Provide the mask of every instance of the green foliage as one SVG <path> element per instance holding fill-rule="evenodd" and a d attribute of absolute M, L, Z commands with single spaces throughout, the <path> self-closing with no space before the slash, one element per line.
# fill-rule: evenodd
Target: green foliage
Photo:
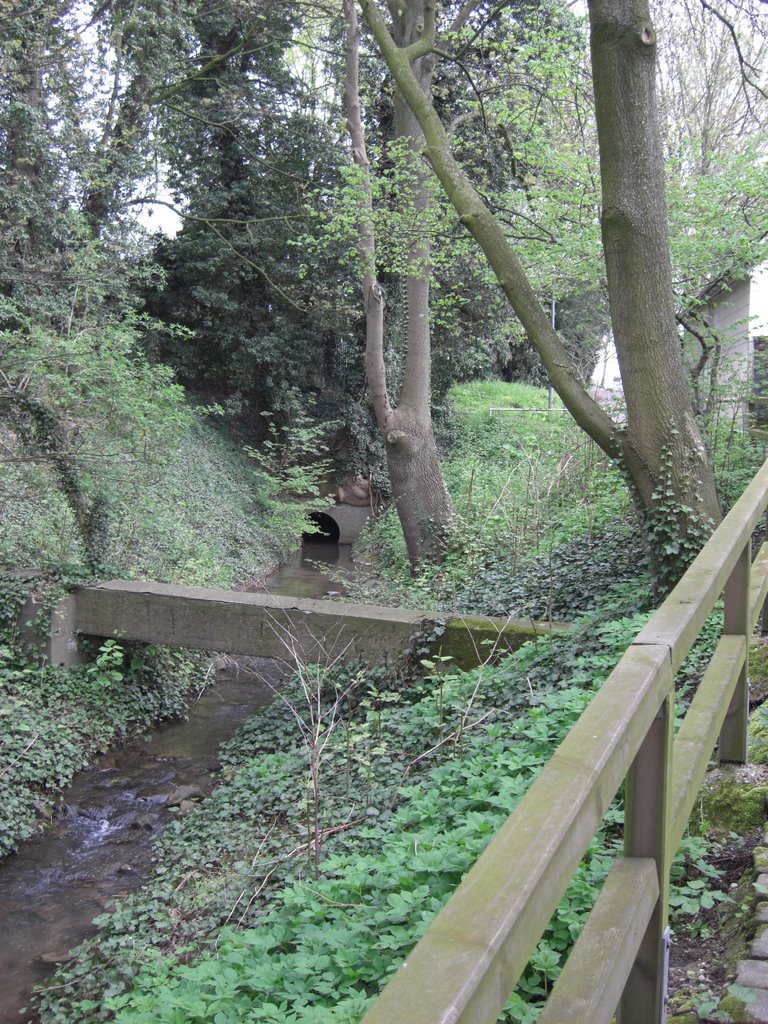
<path fill-rule="evenodd" d="M 124 738 L 129 729 L 144 728 L 160 719 L 182 714 L 186 707 L 186 695 L 199 681 L 201 657 L 151 648 L 128 651 L 111 638 L 105 641 L 90 663 L 67 670 L 43 664 L 25 649 L 15 631 L 15 614 L 20 605 L 18 581 L 10 581 L 2 586 L 4 618 L 0 635 L 0 856 L 16 850 L 19 842 L 32 833 L 36 822 L 53 814 L 57 792 L 98 753 Z"/>
<path fill-rule="evenodd" d="M 302 679 L 293 680 L 269 709 L 249 720 L 222 752 L 223 780 L 210 799 L 171 826 L 158 843 L 156 873 L 151 885 L 99 920 L 100 934 L 59 971 L 41 1005 L 47 1024 L 93 1024 L 117 1013 L 117 1021 L 163 1024 L 237 1020 L 292 1024 L 302 1021 L 355 1023 L 528 787 L 644 621 L 642 617 L 611 618 L 587 618 L 576 633 L 531 644 L 495 668 L 463 673 L 434 658 L 426 676 L 396 680 L 388 670 L 349 666 L 320 673 L 315 706 L 324 722 L 337 715 L 335 727 L 325 730 L 318 824 L 325 850 L 317 878 L 311 854 L 315 828 L 307 798 L 308 765 L 305 731 L 314 721 Z M 609 868 L 620 836 L 620 805 L 610 811 L 501 1018 L 508 1023 L 535 1021 L 536 1006 L 552 985 Z M 700 844 L 688 841 L 676 870 L 678 928 L 715 898 L 697 881 L 711 873 Z"/>
<path fill-rule="evenodd" d="M 627 586 L 633 583 L 635 592 L 632 604 L 637 608 L 649 606 L 651 599 L 649 578 L 644 577 L 645 551 L 636 529 L 625 523 L 618 522 L 607 526 L 594 534 L 581 535 L 521 561 L 514 575 L 510 573 L 509 561 L 502 556 L 488 562 L 475 580 L 469 581 L 456 592 L 455 604 L 463 610 L 497 616 L 528 617 L 540 620 L 570 621 L 599 606 L 616 600 L 621 591 L 623 603 L 627 600 Z"/>
<path fill-rule="evenodd" d="M 363 561 L 371 562 L 378 578 L 359 583 L 360 595 L 377 601 L 402 600 L 415 607 L 434 607 L 479 613 L 571 619 L 596 606 L 613 586 L 635 579 L 640 580 L 637 607 L 647 598 L 642 547 L 621 475 L 562 411 L 547 414 L 547 390 L 485 380 L 457 386 L 449 394 L 453 410 L 441 426 L 440 441 L 445 457 L 445 478 L 453 499 L 454 517 L 446 531 L 444 561 L 438 566 L 423 565 L 418 575 L 412 578 L 392 514 L 371 523 L 356 547 Z M 539 409 L 543 412 L 510 412 L 488 415 L 490 409 Z"/>
<path fill-rule="evenodd" d="M 328 433 L 335 424 L 314 423 L 303 410 L 299 395 L 295 395 L 292 423 L 281 427 L 276 426 L 271 413 L 261 413 L 269 422 L 266 435 L 257 448 L 246 446 L 245 451 L 259 466 L 260 502 L 266 526 L 296 537 L 317 531 L 310 518 L 311 513 L 331 505 L 333 499 L 328 495 L 322 495 L 321 488 L 331 473 L 331 461 L 326 455 Z"/>
<path fill-rule="evenodd" d="M 756 385 L 766 363 L 766 354 L 754 352 L 754 367 L 750 368 L 739 361 L 723 370 L 721 361 L 717 382 L 711 382 L 706 409 L 702 417 L 704 433 L 711 455 L 719 500 L 724 513 L 733 506 L 764 461 L 766 445 L 758 436 L 754 436 L 751 427 L 758 422 L 761 408 L 757 407 L 754 414 L 748 412 L 755 397 Z M 754 382 L 750 377 L 754 372 Z"/>
<path fill-rule="evenodd" d="M 675 461 L 670 446 L 663 449 L 656 487 L 652 496 L 652 505 L 645 513 L 645 528 L 649 541 L 650 552 L 653 559 L 653 571 L 657 587 L 663 592 L 670 589 L 681 577 L 711 534 L 714 525 L 708 517 L 695 514 L 693 509 L 682 500 L 673 479 Z"/>
<path fill-rule="evenodd" d="M 683 840 L 671 868 L 671 878 L 672 886 L 669 898 L 670 921 L 674 927 L 678 925 L 690 933 L 698 935 L 704 940 L 712 935 L 712 925 L 702 918 L 702 911 L 712 909 L 715 905 L 728 899 L 727 895 L 716 886 L 723 873 L 709 862 L 716 857 L 723 844 L 706 840 L 702 837 L 686 836 Z"/>
<path fill-rule="evenodd" d="M 270 524 L 260 506 L 270 483 L 257 473 L 232 441 L 208 423 L 190 419 L 171 450 L 163 453 L 161 465 L 134 467 L 134 472 L 110 482 L 109 527 L 102 554 L 104 575 L 127 578 L 142 576 L 161 581 L 227 587 L 262 575 L 294 545 L 296 536 L 277 517 Z M 62 492 L 52 489 L 46 470 L 12 466 L 3 467 L 3 516 L 5 532 L 0 545 L 0 561 L 7 566 L 34 566 L 51 573 L 78 577 L 83 572 L 82 542 Z"/>
<path fill-rule="evenodd" d="M 6 502 L 23 503 L 27 492 L 56 489 L 68 512 L 68 526 L 91 572 L 106 558 L 110 516 L 117 496 L 125 492 L 138 473 L 161 472 L 191 416 L 168 368 L 151 367 L 137 349 L 138 323 L 129 317 L 123 323 L 74 323 L 72 331 L 58 332 L 22 315 L 6 300 L 2 313 L 15 319 L 14 329 L 0 331 L 0 358 L 3 368 L 0 408 L 4 446 L 16 457 L 2 468 Z"/>
<path fill-rule="evenodd" d="M 479 380 L 455 386 L 449 391 L 447 398 L 452 404 L 459 422 L 465 427 L 481 429 L 491 417 L 490 409 L 537 409 L 544 410 L 548 408 L 548 393 L 546 389 L 519 383 L 513 383 L 497 380 Z M 562 409 L 562 403 L 557 395 L 553 401 L 557 409 Z"/>

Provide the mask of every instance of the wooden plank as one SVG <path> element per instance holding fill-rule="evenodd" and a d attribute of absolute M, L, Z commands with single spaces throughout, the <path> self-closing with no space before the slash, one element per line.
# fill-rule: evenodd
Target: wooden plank
<path fill-rule="evenodd" d="M 747 754 L 749 705 L 749 690 L 747 664 L 745 659 L 735 684 L 721 729 L 718 752 L 720 762 L 747 763 Z M 723 635 L 741 636 L 747 644 L 751 631 L 749 617 L 749 591 L 751 560 L 751 538 L 748 538 L 725 586 Z"/>
<path fill-rule="evenodd" d="M 693 644 L 722 591 L 763 512 L 768 494 L 768 460 L 761 468 L 680 581 L 635 639 L 636 644 L 664 644 L 669 647 L 674 671 L 678 669 Z"/>
<path fill-rule="evenodd" d="M 539 1019 L 540 1024 L 610 1024 L 659 896 L 659 886 L 655 861 L 651 858 L 619 858 L 613 866 L 593 908 Z"/>
<path fill-rule="evenodd" d="M 670 830 L 670 845 L 676 850 L 682 838 L 705 776 L 712 753 L 728 707 L 729 701 L 747 657 L 747 645 L 744 637 L 732 635 L 721 638 L 688 710 L 673 745 L 673 761 Z"/>
<path fill-rule="evenodd" d="M 666 647 L 630 648 L 510 817 L 504 824 L 362 1021 L 366 1024 L 489 1024 L 495 1022 L 632 762 L 663 700 L 671 691 L 672 679 Z"/>
<path fill-rule="evenodd" d="M 674 850 L 670 848 L 668 836 L 669 828 L 672 745 L 674 721 L 674 696 L 670 692 L 665 698 L 634 760 L 626 781 L 625 798 L 624 854 L 629 858 L 653 858 L 659 885 L 659 892 L 634 962 L 626 982 L 617 1015 L 618 1024 L 661 1024 L 663 1017 L 664 961 L 665 956 L 664 933 L 667 924 L 669 873 Z"/>
<path fill-rule="evenodd" d="M 768 542 L 762 544 L 751 566 L 749 603 L 750 613 L 750 633 L 753 631 L 763 611 L 768 593 Z M 766 632 L 765 617 L 762 624 L 762 633 Z"/>

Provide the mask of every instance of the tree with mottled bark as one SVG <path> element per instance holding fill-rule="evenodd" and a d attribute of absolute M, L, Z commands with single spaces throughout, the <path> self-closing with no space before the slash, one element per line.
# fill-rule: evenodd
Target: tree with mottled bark
<path fill-rule="evenodd" d="M 551 382 L 579 425 L 624 469 L 636 500 L 657 565 L 666 579 L 676 575 L 720 517 L 711 464 L 694 417 L 675 319 L 664 186 L 661 132 L 655 92 L 656 36 L 646 0 L 589 0 L 592 62 L 602 183 L 602 235 L 614 335 L 626 398 L 626 423 L 617 423 L 590 397 L 502 227 L 454 157 L 449 139 L 432 102 L 411 70 L 415 62 L 435 52 L 435 4 L 426 0 L 418 33 L 405 45 L 394 38 L 374 0 L 360 0 L 364 15 L 401 92 L 425 134 L 424 152 L 464 225 L 482 248 L 501 286 L 546 367 Z"/>
<path fill-rule="evenodd" d="M 442 535 L 453 511 L 442 477 L 432 426 L 430 406 L 430 345 L 429 300 L 430 280 L 428 239 L 425 232 L 417 230 L 410 245 L 406 286 L 407 316 L 407 345 L 402 386 L 397 406 L 390 402 L 383 348 L 384 328 L 384 296 L 376 274 L 376 245 L 370 171 L 360 105 L 358 74 L 359 30 L 354 0 L 343 0 L 346 23 L 346 56 L 345 105 L 354 161 L 360 171 L 359 244 L 366 317 L 366 370 L 377 422 L 385 446 L 389 478 L 411 565 L 415 567 L 422 559 L 439 560 L 442 552 Z M 424 144 L 421 129 L 409 106 L 398 92 L 395 97 L 395 134 L 417 154 Z M 391 8 L 394 30 L 401 46 L 418 37 L 419 2 L 404 10 L 393 3 Z M 419 167 L 411 177 L 407 199 L 416 221 L 430 203 L 423 172 Z M 429 53 L 413 64 L 411 71 L 419 89 L 428 96 L 431 86 L 433 58 Z"/>

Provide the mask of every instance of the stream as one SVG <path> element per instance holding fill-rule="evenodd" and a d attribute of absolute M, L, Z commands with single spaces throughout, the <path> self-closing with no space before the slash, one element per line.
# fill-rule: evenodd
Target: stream
<path fill-rule="evenodd" d="M 270 702 L 282 670 L 273 660 L 254 658 L 230 663 L 217 673 L 216 682 L 190 707 L 188 719 L 162 723 L 148 736 L 105 755 L 75 777 L 61 795 L 60 813 L 45 833 L 26 842 L 0 866 L 0 1024 L 16 1024 L 34 1019 L 22 1012 L 33 986 L 43 981 L 68 956 L 68 951 L 95 931 L 92 921 L 115 898 L 139 887 L 151 870 L 152 840 L 174 817 L 214 788 L 218 746 L 233 735 L 247 717 Z M 351 569 L 350 547 L 308 540 L 263 587 L 271 593 L 310 598 L 343 593 L 343 587 L 323 571 L 324 566 Z"/>

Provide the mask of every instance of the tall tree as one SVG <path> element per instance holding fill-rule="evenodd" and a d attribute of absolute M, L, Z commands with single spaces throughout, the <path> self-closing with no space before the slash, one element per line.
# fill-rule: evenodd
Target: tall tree
<path fill-rule="evenodd" d="M 603 203 L 602 231 L 614 334 L 627 396 L 627 424 L 617 424 L 590 398 L 502 228 L 454 158 L 446 132 L 434 108 L 410 69 L 413 61 L 435 50 L 435 6 L 426 3 L 419 37 L 404 48 L 397 44 L 373 0 L 361 0 L 364 14 L 399 87 L 425 132 L 425 153 L 464 224 L 482 247 L 503 289 L 541 357 L 551 381 L 578 423 L 611 457 L 623 463 L 647 522 L 656 552 L 669 564 L 696 545 L 720 515 L 711 467 L 693 413 L 675 324 L 663 180 L 663 157 L 655 89 L 656 38 L 646 0 L 590 0 L 591 46 L 600 150 Z"/>
<path fill-rule="evenodd" d="M 359 30 L 353 0 L 343 0 L 347 24 L 345 102 L 354 160 L 361 172 L 359 245 L 363 274 L 363 289 L 366 312 L 366 367 L 376 418 L 385 445 L 391 488 L 412 566 L 426 558 L 438 561 L 441 551 L 441 534 L 451 516 L 451 505 L 442 477 L 431 421 L 430 402 L 431 359 L 430 328 L 430 254 L 426 228 L 416 228 L 406 256 L 407 269 L 405 281 L 407 338 L 402 387 L 397 405 L 393 406 L 389 397 L 384 352 L 384 295 L 376 275 L 376 246 L 370 173 L 361 112 L 358 74 Z M 406 143 L 408 155 L 418 154 L 423 143 L 421 128 L 400 93 L 395 94 L 395 133 L 398 140 Z M 407 201 L 417 225 L 430 201 L 423 170 L 410 158 L 407 176 Z M 391 9 L 396 36 L 404 46 L 418 34 L 419 5 L 405 11 L 392 4 Z M 430 93 L 434 60 L 428 54 L 412 69 L 420 90 Z"/>
<path fill-rule="evenodd" d="M 333 289 L 331 280 L 318 285 L 319 274 L 306 245 L 303 250 L 294 241 L 307 228 L 309 194 L 319 191 L 338 163 L 336 138 L 329 139 L 329 126 L 313 108 L 288 64 L 296 14 L 289 5 L 277 5 L 270 20 L 258 9 L 233 3 L 200 9 L 194 21 L 195 46 L 208 70 L 169 97 L 161 126 L 169 168 L 168 180 L 184 225 L 175 238 L 160 239 L 155 255 L 165 272 L 164 279 L 147 297 L 156 315 L 189 328 L 187 339 L 157 339 L 157 355 L 172 362 L 191 389 L 212 394 L 257 427 L 259 413 L 269 411 L 289 416 L 300 392 L 322 392 L 337 335 L 325 315 L 325 292 Z"/>

